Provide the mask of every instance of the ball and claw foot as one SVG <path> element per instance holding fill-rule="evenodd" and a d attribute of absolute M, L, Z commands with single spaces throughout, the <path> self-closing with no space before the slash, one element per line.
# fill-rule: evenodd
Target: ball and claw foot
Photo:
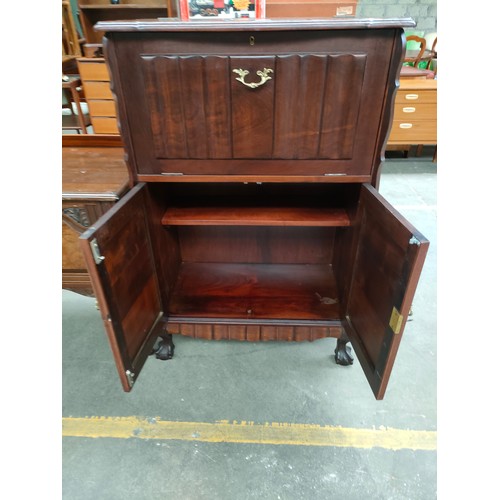
<path fill-rule="evenodd" d="M 150 355 L 154 354 L 157 359 L 164 360 L 168 360 L 173 358 L 175 345 L 173 343 L 171 334 L 164 334 L 159 336 L 162 340 L 156 345 Z"/>
<path fill-rule="evenodd" d="M 351 348 L 345 344 L 347 344 L 347 340 L 337 339 L 337 345 L 335 351 L 334 357 L 337 364 L 345 366 L 352 365 L 354 359 L 351 353 Z"/>

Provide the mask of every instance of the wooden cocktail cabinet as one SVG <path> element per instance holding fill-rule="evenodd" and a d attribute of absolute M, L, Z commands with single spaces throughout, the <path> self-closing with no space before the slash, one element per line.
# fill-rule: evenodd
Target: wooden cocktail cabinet
<path fill-rule="evenodd" d="M 172 335 L 179 334 L 206 339 L 311 341 L 325 336 L 338 338 L 334 358 L 340 365 L 354 362 L 346 342 L 351 342 L 376 398 L 383 399 L 429 242 L 377 192 L 382 153 L 392 118 L 392 109 L 405 40 L 403 28 L 415 26 L 411 19 L 267 20 L 255 21 L 147 21 L 98 23 L 97 29 L 105 32 L 104 44 L 127 162 L 135 186 L 80 239 L 124 390 L 130 390 L 149 355 L 168 360 L 173 354 Z"/>

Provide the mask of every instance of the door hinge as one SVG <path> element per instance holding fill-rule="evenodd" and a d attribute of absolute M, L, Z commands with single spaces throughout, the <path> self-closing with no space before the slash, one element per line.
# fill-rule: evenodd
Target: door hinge
<path fill-rule="evenodd" d="M 390 320 L 389 325 L 395 334 L 399 334 L 400 333 L 403 320 L 403 317 L 396 307 L 393 307 L 393 308 Z"/>
<path fill-rule="evenodd" d="M 101 255 L 100 249 L 96 239 L 94 237 L 94 239 L 90 241 L 90 245 L 93 257 L 96 264 L 100 264 L 105 258 L 105 257 Z"/>
<path fill-rule="evenodd" d="M 133 386 L 135 381 L 134 378 L 135 378 L 135 374 L 129 370 L 126 370 L 125 375 L 126 373 L 127 380 L 130 386 Z"/>

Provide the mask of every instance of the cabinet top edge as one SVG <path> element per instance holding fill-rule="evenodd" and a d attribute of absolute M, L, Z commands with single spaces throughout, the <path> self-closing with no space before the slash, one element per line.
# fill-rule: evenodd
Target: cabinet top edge
<path fill-rule="evenodd" d="M 298 30 L 324 30 L 347 29 L 372 29 L 395 28 L 412 28 L 417 25 L 412 18 L 331 18 L 303 19 L 293 18 L 289 19 L 229 20 L 197 20 L 183 21 L 171 18 L 164 19 L 117 21 L 100 21 L 94 27 L 95 31 L 114 32 L 209 32 L 232 31 L 275 31 Z"/>

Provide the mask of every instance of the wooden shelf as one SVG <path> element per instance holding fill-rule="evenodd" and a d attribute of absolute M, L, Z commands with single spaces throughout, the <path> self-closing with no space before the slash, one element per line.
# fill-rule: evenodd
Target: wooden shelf
<path fill-rule="evenodd" d="M 162 225 L 239 226 L 300 226 L 339 227 L 351 226 L 351 221 L 345 209 L 336 208 L 314 208 L 292 207 L 171 207 L 165 213 L 162 219 Z"/>
<path fill-rule="evenodd" d="M 290 264 L 238 264 L 216 263 L 185 263 L 181 265 L 178 279 L 169 304 L 169 319 L 174 322 L 198 318 L 228 318 L 245 320 L 260 319 L 312 320 L 337 321 L 340 317 L 339 304 L 336 280 L 330 265 Z"/>
<path fill-rule="evenodd" d="M 79 0 L 80 20 L 86 41 L 83 47 L 83 51 L 86 56 L 93 57 L 97 51 L 102 57 L 102 48 L 100 51 L 98 46 L 102 44 L 104 33 L 95 31 L 94 27 L 97 23 L 105 21 L 123 21 L 139 19 L 152 19 L 169 16 L 168 9 L 170 2 L 166 0 L 123 0 L 118 4 L 111 4 L 109 0 Z"/>

